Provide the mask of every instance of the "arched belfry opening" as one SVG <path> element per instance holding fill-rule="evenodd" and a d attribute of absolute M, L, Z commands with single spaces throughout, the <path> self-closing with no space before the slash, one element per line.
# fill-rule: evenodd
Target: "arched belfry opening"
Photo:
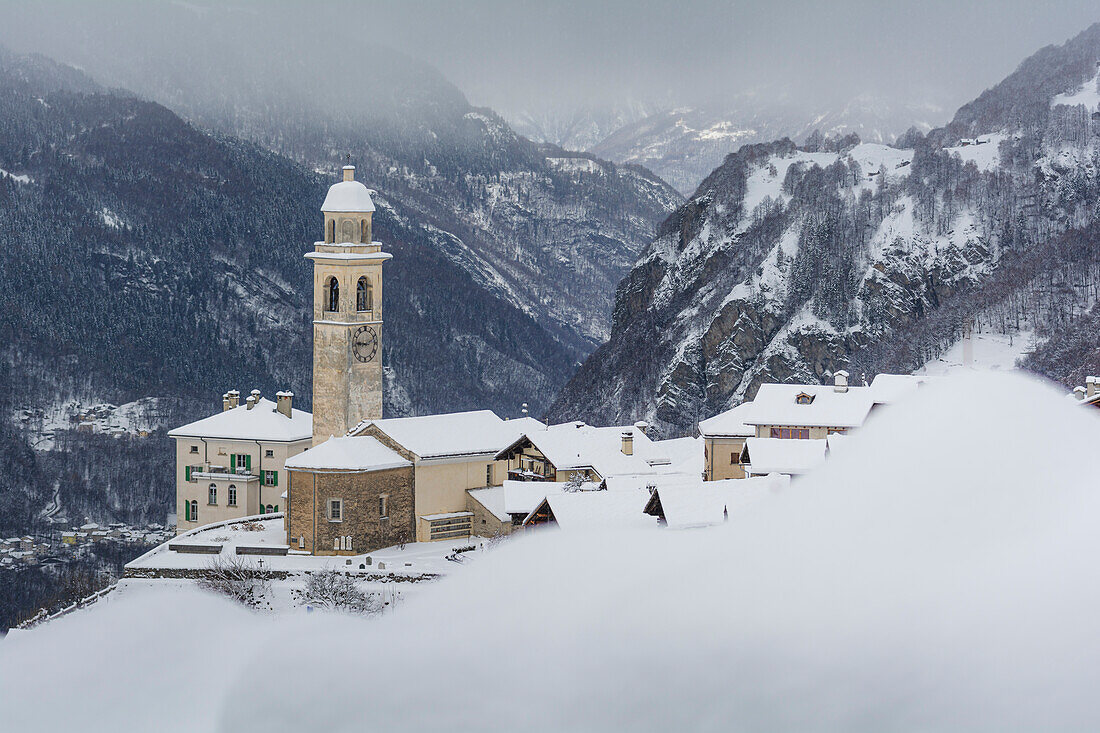
<path fill-rule="evenodd" d="M 339 305 L 339 283 L 336 277 L 329 277 L 325 288 L 326 304 L 326 310 L 330 312 L 337 312 L 340 310 Z"/>
<path fill-rule="evenodd" d="M 373 290 L 370 280 L 365 275 L 359 278 L 356 289 L 356 310 L 360 312 L 373 311 Z"/>

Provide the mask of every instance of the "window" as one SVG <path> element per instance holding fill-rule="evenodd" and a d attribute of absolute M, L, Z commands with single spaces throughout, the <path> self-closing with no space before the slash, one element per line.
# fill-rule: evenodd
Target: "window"
<path fill-rule="evenodd" d="M 813 395 L 803 392 L 796 395 L 796 403 L 800 405 L 807 405 L 812 403 L 814 398 Z"/>
<path fill-rule="evenodd" d="M 356 307 L 357 311 L 362 312 L 371 311 L 373 308 L 372 286 L 368 277 L 364 276 L 359 278 L 356 288 Z"/>
<path fill-rule="evenodd" d="M 327 225 L 326 238 L 326 243 L 333 243 L 335 238 L 335 220 L 330 220 Z"/>
<path fill-rule="evenodd" d="M 217 488 L 215 484 L 210 484 L 208 491 L 208 505 L 217 505 Z"/>
<path fill-rule="evenodd" d="M 338 522 L 342 521 L 342 499 L 330 499 L 328 503 L 328 519 L 332 522 Z"/>
<path fill-rule="evenodd" d="M 196 454 L 200 451 L 197 445 L 191 445 L 190 448 L 190 453 L 192 454 Z"/>
<path fill-rule="evenodd" d="M 740 452 L 738 451 L 736 452 L 731 452 L 731 465 L 735 465 L 739 464 L 740 460 Z"/>
<path fill-rule="evenodd" d="M 265 470 L 263 473 L 263 486 L 278 486 L 278 478 L 277 471 L 273 470 Z"/>
<path fill-rule="evenodd" d="M 275 507 L 274 509 L 273 505 L 268 504 L 270 505 L 266 505 L 266 513 L 270 514 L 275 512 Z"/>
<path fill-rule="evenodd" d="M 770 429 L 770 437 L 774 438 L 789 439 L 809 439 L 809 428 L 778 428 L 774 427 Z"/>
<path fill-rule="evenodd" d="M 197 500 L 192 500 L 189 502 L 185 502 L 185 511 L 187 516 L 185 517 L 188 521 L 197 522 L 198 520 L 198 504 Z"/>
<path fill-rule="evenodd" d="M 325 289 L 326 299 L 326 310 L 330 312 L 339 312 L 339 284 L 336 277 L 330 277 Z"/>
<path fill-rule="evenodd" d="M 266 450 L 265 451 L 265 458 L 273 458 L 274 456 L 274 451 L 270 449 Z"/>
<path fill-rule="evenodd" d="M 489 463 L 486 467 L 486 486 L 493 486 L 493 465 Z"/>
<path fill-rule="evenodd" d="M 380 495 L 378 503 L 379 513 L 379 518 L 386 518 L 388 515 L 388 495 Z"/>
<path fill-rule="evenodd" d="M 227 506 L 237 506 L 237 490 L 236 486 L 231 484 L 228 488 L 227 497 Z"/>
<path fill-rule="evenodd" d="M 230 455 L 231 469 L 234 472 L 246 473 L 251 471 L 251 458 L 250 454 L 234 454 Z"/>
<path fill-rule="evenodd" d="M 363 243 L 369 243 L 368 238 L 368 228 L 367 221 L 368 220 L 364 219 L 360 221 L 361 225 L 360 241 Z"/>
<path fill-rule="evenodd" d="M 203 472 L 203 466 L 199 465 L 195 465 L 191 466 L 185 466 L 185 480 L 189 482 L 197 482 L 197 474 Z"/>

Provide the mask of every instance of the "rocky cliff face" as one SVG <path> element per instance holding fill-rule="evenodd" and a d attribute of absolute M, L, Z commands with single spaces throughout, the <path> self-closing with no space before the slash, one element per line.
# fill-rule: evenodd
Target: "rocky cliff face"
<path fill-rule="evenodd" d="M 552 407 L 549 416 L 602 422 L 645 419 L 670 432 L 687 432 L 700 419 L 753 396 L 761 381 L 824 380 L 843 366 L 856 373 L 916 368 L 954 341 L 964 328 L 1011 324 L 1049 335 L 1093 306 L 1098 275 L 1089 246 L 1070 257 L 1066 237 L 1089 242 L 1100 199 L 1100 117 L 1096 60 L 1100 58 L 1100 24 L 1057 49 L 1044 49 L 998 87 L 961 109 L 953 123 L 926 136 L 910 132 L 894 147 L 847 138 L 813 139 L 800 148 L 787 140 L 743 147 L 706 178 L 688 202 L 664 222 L 656 238 L 617 289 L 612 338 L 589 358 Z"/>

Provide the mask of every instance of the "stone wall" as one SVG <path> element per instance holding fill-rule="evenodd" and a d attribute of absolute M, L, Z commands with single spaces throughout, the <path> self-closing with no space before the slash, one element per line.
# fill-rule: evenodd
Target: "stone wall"
<path fill-rule="evenodd" d="M 318 555 L 352 555 L 365 553 L 399 543 L 403 536 L 406 541 L 413 541 L 415 534 L 415 515 L 412 466 L 386 470 L 366 472 L 324 472 L 294 471 L 288 506 L 290 513 L 288 544 L 294 549 L 299 548 L 299 537 L 304 538 L 303 549 Z M 343 503 L 342 520 L 329 521 L 328 504 L 329 499 L 341 499 Z M 351 550 L 334 549 L 336 538 L 352 536 Z M 387 496 L 388 519 L 379 518 L 379 498 L 382 494 Z"/>

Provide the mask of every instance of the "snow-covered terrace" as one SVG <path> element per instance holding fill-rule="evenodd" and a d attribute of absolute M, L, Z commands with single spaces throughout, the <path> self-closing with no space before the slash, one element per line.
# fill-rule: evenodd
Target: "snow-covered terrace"
<path fill-rule="evenodd" d="M 287 547 L 282 512 L 248 517 L 200 527 L 171 539 L 127 564 L 127 574 L 141 576 L 156 575 L 156 571 L 200 571 L 209 568 L 216 557 L 225 560 L 236 557 L 240 548 L 242 557 L 258 564 L 262 560 L 264 569 L 293 573 L 314 571 L 332 567 L 372 575 L 391 575 L 397 577 L 446 574 L 457 566 L 446 558 L 458 548 L 473 545 L 480 550 L 487 541 L 481 537 L 464 537 L 449 541 L 409 543 L 402 549 L 396 546 L 353 556 L 316 556 L 300 552 Z"/>

